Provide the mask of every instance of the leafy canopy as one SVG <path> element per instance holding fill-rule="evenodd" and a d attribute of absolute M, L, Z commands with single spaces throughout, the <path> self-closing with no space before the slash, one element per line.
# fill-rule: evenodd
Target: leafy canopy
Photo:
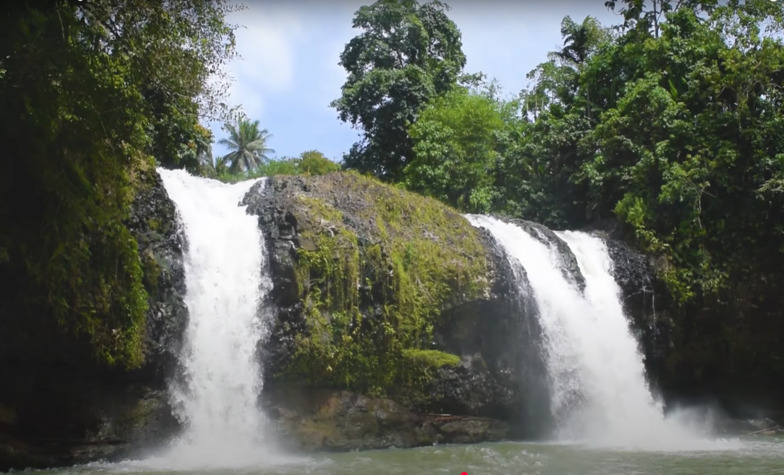
<path fill-rule="evenodd" d="M 236 182 L 249 179 L 263 177 L 269 177 L 277 175 L 323 175 L 341 170 L 341 166 L 325 157 L 319 150 L 310 150 L 304 152 L 297 157 L 272 160 L 267 160 L 257 168 L 250 171 L 241 171 L 231 172 L 219 158 L 218 165 L 213 176 L 218 179 L 225 182 Z"/>
<path fill-rule="evenodd" d="M 510 129 L 516 125 L 516 103 L 503 103 L 489 94 L 477 92 L 461 87 L 433 100 L 422 111 L 418 120 L 410 129 L 415 157 L 405 168 L 405 183 L 411 189 L 434 197 L 459 209 L 470 212 L 489 212 L 494 195 L 494 171 L 508 142 Z"/>
<path fill-rule="evenodd" d="M 364 134 L 362 140 L 354 144 L 344 159 L 345 167 L 373 174 L 386 181 L 396 181 L 402 178 L 403 167 L 413 159 L 412 143 L 408 133 L 408 125 L 416 121 L 419 111 L 430 99 L 455 87 L 466 60 L 463 53 L 460 32 L 446 14 L 448 6 L 437 1 L 420 5 L 414 0 L 380 0 L 371 5 L 360 7 L 353 20 L 353 27 L 364 30 L 346 45 L 340 57 L 340 65 L 346 69 L 348 77 L 342 88 L 342 96 L 331 104 L 338 111 L 340 119 L 362 129 Z"/>

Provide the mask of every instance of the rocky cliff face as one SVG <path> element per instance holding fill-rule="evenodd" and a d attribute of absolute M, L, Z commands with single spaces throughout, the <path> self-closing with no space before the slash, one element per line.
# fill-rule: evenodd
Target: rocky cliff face
<path fill-rule="evenodd" d="M 613 274 L 621 290 L 625 311 L 630 319 L 630 324 L 644 356 L 644 360 L 649 380 L 657 392 L 663 390 L 662 380 L 666 365 L 666 359 L 673 349 L 674 322 L 672 316 L 672 304 L 664 282 L 657 277 L 654 259 L 636 250 L 621 240 L 605 236 L 610 256 L 613 261 Z"/>
<path fill-rule="evenodd" d="M 750 432 L 758 430 L 743 421 L 768 417 L 780 421 L 784 420 L 784 407 L 781 403 L 784 389 L 776 375 L 782 367 L 777 356 L 781 322 L 782 306 L 778 304 L 780 293 L 766 293 L 758 288 L 767 286 L 765 280 L 735 283 L 737 294 L 710 298 L 699 298 L 682 306 L 674 302 L 661 275 L 666 263 L 636 250 L 627 243 L 617 228 L 605 225 L 598 233 L 606 240 L 614 265 L 614 276 L 621 288 L 625 309 L 644 355 L 647 374 L 654 389 L 663 396 L 666 403 L 674 406 L 693 405 L 708 406 L 718 410 L 733 421 L 727 422 L 737 430 Z M 749 294 L 743 290 L 750 287 L 758 287 Z"/>
<path fill-rule="evenodd" d="M 473 228 L 462 216 L 441 204 L 353 174 L 335 174 L 316 177 L 277 177 L 253 188 L 245 199 L 249 212 L 258 215 L 265 236 L 274 285 L 270 299 L 276 310 L 268 343 L 259 348 L 266 365 L 265 398 L 277 420 L 299 445 L 313 448 L 362 447 L 405 446 L 442 441 L 476 441 L 539 433 L 548 413 L 543 367 L 537 345 L 539 331 L 531 301 L 520 296 L 508 259 L 489 237 Z M 320 398 L 279 397 L 291 393 L 290 387 L 319 389 Z M 369 426 L 362 430 L 342 420 L 348 414 L 360 414 Z M 448 430 L 439 427 L 448 420 Z"/>
<path fill-rule="evenodd" d="M 159 175 L 152 171 L 147 177 L 146 184 L 136 194 L 130 218 L 127 224 L 136 239 L 144 273 L 144 283 L 148 296 L 148 309 L 146 317 L 145 366 L 144 370 L 153 374 L 156 380 L 162 380 L 176 373 L 179 355 L 182 348 L 182 340 L 188 321 L 187 309 L 184 303 L 185 290 L 185 279 L 183 263 L 183 252 L 187 243 L 184 236 L 180 231 L 180 223 L 175 206 L 168 196 Z"/>
<path fill-rule="evenodd" d="M 472 227 L 460 214 L 438 203 L 348 172 L 316 177 L 276 177 L 254 186 L 244 199 L 249 211 L 259 218 L 274 284 L 267 302 L 273 310 L 267 342 L 260 342 L 258 352 L 265 365 L 265 385 L 260 401 L 292 446 L 308 450 L 341 450 L 471 442 L 546 435 L 550 427 L 549 398 L 535 302 L 525 288 L 525 269 L 515 268 L 489 235 Z M 176 211 L 157 174 L 151 173 L 138 193 L 127 225 L 138 242 L 148 300 L 144 368 L 131 372 L 109 372 L 29 359 L 5 351 L 0 371 L 0 469 L 64 465 L 121 457 L 165 443 L 179 428 L 167 399 L 166 381 L 180 374 L 177 359 L 188 317 L 184 303 L 183 238 L 178 229 Z M 757 385 L 745 392 L 728 390 L 717 365 L 747 350 L 720 345 L 728 339 L 721 328 L 710 325 L 721 312 L 743 315 L 746 310 L 719 303 L 689 310 L 675 307 L 657 274 L 655 261 L 630 247 L 614 233 L 605 233 L 614 269 L 653 384 L 673 400 L 687 394 L 748 401 L 751 391 L 774 395 L 762 377 L 752 374 Z M 545 241 L 559 243 L 557 237 L 542 225 L 514 220 Z M 573 256 L 565 251 L 566 271 L 578 285 L 585 285 Z M 746 339 L 752 341 L 775 338 L 776 332 L 757 332 Z M 721 354 L 702 354 L 698 341 L 710 349 L 723 348 Z M 775 324 L 781 309 L 766 313 Z"/>
<path fill-rule="evenodd" d="M 176 211 L 156 173 L 152 171 L 142 179 L 127 225 L 137 241 L 144 270 L 144 283 L 148 296 L 149 309 L 146 316 L 145 365 L 140 369 L 129 372 L 100 370 L 86 364 L 80 368 L 58 363 L 57 355 L 52 355 L 53 360 L 29 359 L 20 354 L 0 365 L 0 471 L 12 468 L 65 466 L 105 458 L 117 458 L 142 449 L 158 446 L 170 438 L 179 427 L 169 406 L 165 379 L 175 372 L 176 358 L 187 321 L 187 310 L 184 304 L 183 242 L 177 228 Z"/>

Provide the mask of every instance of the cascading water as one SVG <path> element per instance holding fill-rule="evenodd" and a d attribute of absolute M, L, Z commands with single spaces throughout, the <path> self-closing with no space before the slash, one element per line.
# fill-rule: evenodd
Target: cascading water
<path fill-rule="evenodd" d="M 537 304 L 550 383 L 551 410 L 557 425 L 556 437 L 561 440 L 585 441 L 592 444 L 653 450 L 707 449 L 716 447 L 715 443 L 706 439 L 681 421 L 665 418 L 662 406 L 653 396 L 648 386 L 642 357 L 637 342 L 631 332 L 620 301 L 620 290 L 611 274 L 612 262 L 604 244 L 600 239 L 584 233 L 574 232 L 557 233 L 566 242 L 576 258 L 586 283 L 584 293 L 563 273 L 563 262 L 554 245 L 549 245 L 517 226 L 488 216 L 468 215 L 468 219 L 476 226 L 488 229 L 510 258 L 519 262 L 525 270 Z"/>
<path fill-rule="evenodd" d="M 171 391 L 175 408 L 186 430 L 165 455 L 149 460 L 155 465 L 178 469 L 257 465 L 266 459 L 265 420 L 256 402 L 261 390 L 261 369 L 256 357 L 257 344 L 265 337 L 261 303 L 271 283 L 265 264 L 263 244 L 256 217 L 247 214 L 239 203 L 255 181 L 247 181 L 231 185 L 192 176 L 184 171 L 159 169 L 165 188 L 177 207 L 187 240 L 185 261 L 186 293 L 185 300 L 189 310 L 189 320 L 181 363 L 185 369 L 184 385 L 173 384 Z"/>

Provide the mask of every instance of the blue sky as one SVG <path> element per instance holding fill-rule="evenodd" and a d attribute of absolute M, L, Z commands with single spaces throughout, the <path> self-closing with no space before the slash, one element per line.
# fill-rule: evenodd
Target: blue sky
<path fill-rule="evenodd" d="M 247 9 L 230 14 L 229 21 L 240 26 L 236 33 L 239 57 L 228 64 L 228 73 L 233 79 L 228 98 L 231 105 L 240 105 L 244 113 L 272 134 L 268 145 L 276 151 L 272 156 L 278 158 L 296 156 L 303 151 L 317 149 L 334 161 L 340 161 L 342 156 L 359 137 L 359 131 L 340 121 L 329 103 L 340 95 L 340 89 L 347 75 L 337 62 L 345 44 L 360 31 L 351 28 L 354 11 L 362 5 L 373 1 L 351 0 L 246 0 Z M 481 72 L 498 80 L 505 95 L 513 97 L 528 84 L 526 74 L 546 59 L 547 53 L 561 47 L 560 22 L 567 14 L 578 22 L 588 15 L 596 16 L 604 25 L 619 23 L 619 16 L 604 7 L 604 0 L 492 0 L 486 1 L 444 0 L 451 7 L 448 14 L 461 31 L 464 52 L 467 58 L 466 72 Z M 226 136 L 219 123 L 210 124 L 216 141 Z M 226 154 L 226 149 L 216 144 L 213 150 L 215 156 Z"/>

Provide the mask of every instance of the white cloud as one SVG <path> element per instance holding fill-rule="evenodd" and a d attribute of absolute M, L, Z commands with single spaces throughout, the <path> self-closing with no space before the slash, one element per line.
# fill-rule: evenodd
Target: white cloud
<path fill-rule="evenodd" d="M 242 26 L 236 32 L 238 57 L 228 67 L 229 72 L 235 79 L 230 89 L 230 101 L 235 104 L 241 104 L 245 112 L 252 117 L 264 117 L 265 96 L 291 90 L 294 85 L 295 63 L 298 55 L 297 43 L 303 32 L 302 21 L 294 13 L 283 10 L 268 8 L 250 8 L 232 14 L 228 20 Z"/>

